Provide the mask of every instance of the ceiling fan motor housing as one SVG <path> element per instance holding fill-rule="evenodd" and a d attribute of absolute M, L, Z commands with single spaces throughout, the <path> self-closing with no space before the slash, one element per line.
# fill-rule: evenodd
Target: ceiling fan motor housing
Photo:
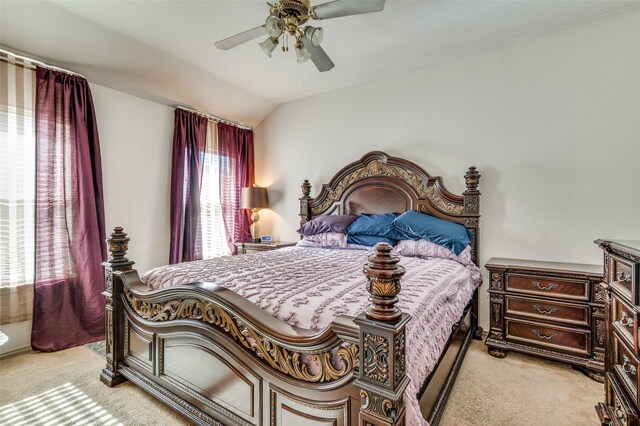
<path fill-rule="evenodd" d="M 310 7 L 310 0 L 282 0 L 277 4 L 273 5 L 270 12 L 272 15 L 280 17 L 295 17 L 298 25 L 305 24 L 308 20 L 308 15 Z"/>

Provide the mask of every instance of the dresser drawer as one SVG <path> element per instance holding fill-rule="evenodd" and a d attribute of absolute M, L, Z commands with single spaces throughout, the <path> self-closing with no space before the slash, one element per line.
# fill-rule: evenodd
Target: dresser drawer
<path fill-rule="evenodd" d="M 617 295 L 612 295 L 611 314 L 611 319 L 613 327 L 633 350 L 638 355 L 638 314 L 631 306 Z"/>
<path fill-rule="evenodd" d="M 638 305 L 639 303 L 638 286 L 640 264 L 614 255 L 610 255 L 609 281 L 610 285 L 616 289 L 619 294 L 633 305 Z"/>
<path fill-rule="evenodd" d="M 558 279 L 551 277 L 508 273 L 506 276 L 506 289 L 507 291 L 520 293 L 580 301 L 587 301 L 590 299 L 589 288 L 589 280 L 564 279 L 566 278 Z"/>
<path fill-rule="evenodd" d="M 638 399 L 638 378 L 639 374 L 638 369 L 639 360 L 632 350 L 621 339 L 617 332 L 614 332 L 612 336 L 612 342 L 613 350 L 612 359 L 613 369 L 620 382 L 621 382 L 636 402 Z"/>
<path fill-rule="evenodd" d="M 591 347 L 591 332 L 588 330 L 553 325 L 539 322 L 529 321 L 511 318 L 505 318 L 505 336 L 507 340 L 522 343 L 546 347 L 558 351 L 565 352 L 569 352 L 573 354 L 589 356 Z"/>
<path fill-rule="evenodd" d="M 636 426 L 638 418 L 637 413 L 633 406 L 618 383 L 616 378 L 612 373 L 607 373 L 607 377 L 606 384 L 608 388 L 607 394 L 610 396 L 609 407 L 611 420 L 613 421 L 613 425 L 626 426 Z"/>
<path fill-rule="evenodd" d="M 506 295 L 506 314 L 524 316 L 536 319 L 542 319 L 560 322 L 571 325 L 586 326 L 590 325 L 589 307 L 575 304 L 545 300 L 511 295 Z"/>

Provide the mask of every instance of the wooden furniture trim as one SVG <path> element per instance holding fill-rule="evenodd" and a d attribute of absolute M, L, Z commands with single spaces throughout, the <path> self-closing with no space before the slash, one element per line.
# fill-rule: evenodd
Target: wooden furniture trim
<path fill-rule="evenodd" d="M 497 357 L 505 357 L 508 351 L 519 352 L 567 363 L 585 368 L 590 377 L 598 381 L 603 381 L 606 334 L 604 312 L 604 289 L 600 283 L 603 277 L 602 271 L 597 272 L 597 266 L 580 264 L 522 260 L 515 259 L 491 258 L 485 266 L 489 272 L 490 279 L 488 292 L 490 297 L 490 328 L 486 343 L 490 354 Z M 573 348 L 540 339 L 532 339 L 507 335 L 509 321 L 521 323 L 535 324 L 567 333 L 581 334 L 585 335 L 585 346 Z M 550 282 L 569 282 L 584 286 L 584 296 L 557 294 L 540 290 L 532 292 L 508 288 L 508 278 L 515 275 L 529 277 L 540 277 L 540 284 L 544 287 L 543 279 L 548 276 Z M 509 300 L 514 299 L 523 299 L 531 303 L 537 301 L 542 305 L 572 307 L 583 311 L 587 316 L 586 322 L 573 321 L 555 317 L 507 311 Z M 565 336 L 570 339 L 571 334 Z"/>
<path fill-rule="evenodd" d="M 336 318 L 328 328 L 318 332 L 292 327 L 268 314 L 234 292 L 210 283 L 196 283 L 152 291 L 145 286 L 127 255 L 129 239 L 122 228 L 116 227 L 108 239 L 109 259 L 105 262 L 106 330 L 106 365 L 101 374 L 101 380 L 110 387 L 128 379 L 199 424 L 249 424 L 254 422 L 241 413 L 214 402 L 215 395 L 207 396 L 164 374 L 164 341 L 173 336 L 187 336 L 202 342 L 202 346 L 194 345 L 226 360 L 227 371 L 246 371 L 258 379 L 261 397 L 251 409 L 260 413 L 258 423 L 275 424 L 279 398 L 286 397 L 297 405 L 291 409 L 310 420 L 322 412 L 322 421 L 337 422 L 383 425 L 398 425 L 404 422 L 403 392 L 408 382 L 405 367 L 405 326 L 411 318 L 396 307 L 403 269 L 387 244 L 378 244 L 364 267 L 371 304 L 362 315 L 354 318 L 344 316 Z M 322 214 L 330 214 L 360 191 L 395 191 L 403 197 L 405 206 L 463 224 L 473 232 L 472 245 L 474 262 L 478 259 L 479 192 L 477 188 L 480 175 L 472 166 L 465 176 L 467 190 L 459 197 L 448 192 L 438 177 L 432 177 L 413 163 L 378 152 L 373 152 L 339 172 L 315 200 L 310 197 L 310 185 L 305 181 L 301 206 L 307 213 L 301 219 L 305 221 Z M 482 333 L 477 324 L 477 290 L 445 347 L 441 360 L 453 358 L 455 362 L 436 366 L 426 386 L 435 395 L 433 409 L 428 417 L 433 425 L 437 424 L 471 339 Z M 149 344 L 149 361 L 128 355 L 133 329 L 142 346 Z M 306 368 L 307 357 L 321 365 L 319 373 Z M 332 366 L 329 360 L 334 351 L 342 361 L 339 367 Z M 447 373 L 444 382 L 433 377 L 436 371 Z M 465 341 L 461 346 L 451 344 L 457 335 Z"/>

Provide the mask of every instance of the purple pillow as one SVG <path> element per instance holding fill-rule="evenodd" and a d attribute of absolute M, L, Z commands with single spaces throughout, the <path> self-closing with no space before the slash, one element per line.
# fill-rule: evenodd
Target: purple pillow
<path fill-rule="evenodd" d="M 355 215 L 327 215 L 325 216 L 320 216 L 304 224 L 297 232 L 303 236 L 307 236 L 330 232 L 345 233 L 348 226 L 359 217 Z"/>

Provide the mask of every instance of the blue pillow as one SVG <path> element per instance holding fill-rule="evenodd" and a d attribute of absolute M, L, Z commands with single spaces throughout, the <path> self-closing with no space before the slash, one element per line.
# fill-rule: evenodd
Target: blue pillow
<path fill-rule="evenodd" d="M 392 226 L 400 232 L 411 236 L 411 239 L 424 239 L 440 245 L 447 248 L 457 255 L 458 255 L 468 246 L 470 241 L 467 230 L 464 226 L 415 211 L 407 211 L 393 221 Z"/>
<path fill-rule="evenodd" d="M 377 236 L 395 240 L 407 239 L 407 236 L 392 227 L 392 222 L 400 215 L 395 213 L 384 214 L 370 215 L 360 214 L 358 218 L 348 226 L 346 231 L 348 235 L 358 235 Z"/>
<path fill-rule="evenodd" d="M 365 246 L 373 246 L 379 242 L 384 242 L 388 243 L 393 246 L 397 245 L 397 240 L 379 236 L 367 235 L 347 235 L 347 244 L 353 244 Z"/>

